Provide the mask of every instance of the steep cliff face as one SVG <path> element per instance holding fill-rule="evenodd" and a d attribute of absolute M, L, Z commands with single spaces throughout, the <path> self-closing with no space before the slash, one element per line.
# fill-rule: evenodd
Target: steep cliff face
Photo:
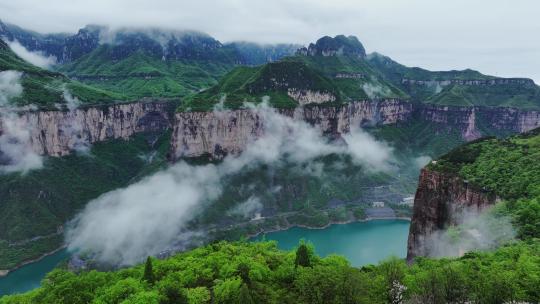
<path fill-rule="evenodd" d="M 461 134 L 464 140 L 469 141 L 482 137 L 482 129 L 487 129 L 494 132 L 501 131 L 505 131 L 515 133 L 521 133 L 531 130 L 540 126 L 540 111 L 532 111 L 523 110 L 507 107 L 482 107 L 446 106 L 425 104 L 415 106 L 415 111 L 419 119 L 435 123 L 441 126 L 441 130 L 458 130 Z"/>
<path fill-rule="evenodd" d="M 417 256 L 429 256 L 431 247 L 426 244 L 426 241 L 432 233 L 438 230 L 444 229 L 450 225 L 458 223 L 458 219 L 461 210 L 481 210 L 495 203 L 496 199 L 495 195 L 484 191 L 468 184 L 468 182 L 454 175 L 429 170 L 424 168 L 421 172 L 419 179 L 419 183 L 414 202 L 413 215 L 409 232 L 407 252 L 407 259 L 410 260 Z"/>
<path fill-rule="evenodd" d="M 476 125 L 476 111 L 474 107 L 462 107 L 444 106 L 432 105 L 426 104 L 428 105 L 418 105 L 416 108 L 417 115 L 422 120 L 434 123 L 440 126 L 442 131 L 457 130 L 460 132 L 464 140 L 469 141 L 481 137 L 481 134 Z"/>
<path fill-rule="evenodd" d="M 248 142 L 264 134 L 264 120 L 256 111 L 243 109 L 239 110 L 216 112 L 184 112 L 176 113 L 171 145 L 171 157 L 173 161 L 183 157 L 194 157 L 206 154 L 219 158 L 228 153 L 239 153 L 245 148 Z M 319 128 L 325 135 L 338 136 L 343 133 L 349 132 L 351 127 L 364 125 L 391 124 L 409 119 L 412 112 L 412 105 L 407 102 L 395 99 L 380 101 L 364 101 L 354 102 L 344 105 L 331 107 L 314 105 L 307 107 L 299 107 L 295 109 L 278 109 L 279 113 L 296 119 L 305 121 Z"/>
<path fill-rule="evenodd" d="M 170 119 L 171 105 L 165 101 L 156 102 L 139 102 L 106 106 L 80 108 L 70 111 L 30 111 L 18 113 L 21 124 L 27 126 L 30 133 L 29 144 L 33 151 L 41 155 L 60 156 L 67 155 L 81 146 L 109 139 L 127 138 L 138 132 L 153 131 L 162 131 L 170 127 L 171 123 Z M 3 134 L 3 123 L 0 118 L 0 134 Z"/>
<path fill-rule="evenodd" d="M 505 108 L 501 107 L 497 108 L 483 108 L 480 112 L 479 107 L 476 107 L 479 119 L 481 120 L 486 127 L 495 129 L 496 130 L 504 130 L 521 133 L 540 127 L 540 111 L 529 111 L 512 108 Z"/>
<path fill-rule="evenodd" d="M 413 104 L 396 99 L 390 99 L 379 102 L 373 101 L 364 101 L 352 102 L 342 106 L 331 106 L 317 105 L 319 99 L 323 103 L 332 96 L 316 94 L 306 94 L 306 104 L 312 104 L 306 107 L 299 107 L 295 110 L 287 109 L 276 110 L 281 114 L 305 121 L 319 128 L 325 134 L 332 136 L 338 136 L 349 131 L 352 126 L 394 124 L 400 122 L 407 122 L 413 119 L 434 123 L 439 126 L 438 132 L 458 131 L 464 140 L 469 141 L 479 138 L 484 134 L 482 130 L 486 128 L 493 132 L 504 131 L 515 133 L 524 132 L 540 126 L 540 112 L 520 110 L 509 108 L 468 107 L 444 106 L 424 104 Z M 192 157 L 209 154 L 213 157 L 220 157 L 225 154 L 241 152 L 249 140 L 256 138 L 264 133 L 264 122 L 260 116 L 250 110 L 236 110 L 220 112 L 182 112 L 176 114 L 173 129 L 171 158 L 175 160 L 181 157 Z"/>

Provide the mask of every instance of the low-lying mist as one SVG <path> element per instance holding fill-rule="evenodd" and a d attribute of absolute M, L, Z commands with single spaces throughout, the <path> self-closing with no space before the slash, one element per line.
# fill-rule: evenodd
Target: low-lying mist
<path fill-rule="evenodd" d="M 510 242 L 515 239 L 516 233 L 512 225 L 510 216 L 497 213 L 497 205 L 488 209 L 480 210 L 476 208 L 467 208 L 457 213 L 455 217 L 459 220 L 456 225 L 443 230 L 436 231 L 426 238 L 425 244 L 428 254 L 433 257 L 458 257 L 469 251 L 493 249 L 505 243 Z"/>
<path fill-rule="evenodd" d="M 34 152 L 30 144 L 30 131 L 32 127 L 19 117 L 18 112 L 20 109 L 14 106 L 10 103 L 12 99 L 19 97 L 23 91 L 21 83 L 22 72 L 8 70 L 0 72 L 0 173 L 22 172 L 24 173 L 30 170 L 41 168 L 43 165 L 42 157 Z"/>
<path fill-rule="evenodd" d="M 301 167 L 305 174 L 321 174 L 319 165 L 311 165 L 313 159 L 336 154 L 345 155 L 369 172 L 378 172 L 392 170 L 392 150 L 386 143 L 379 142 L 359 128 L 343 135 L 342 140 L 332 142 L 321 134 L 320 130 L 306 123 L 279 114 L 264 102 L 257 106 L 251 106 L 251 111 L 256 111 L 264 123 L 265 131 L 262 137 L 252 139 L 245 150 L 240 155 L 228 155 L 218 164 L 192 165 L 182 161 L 163 171 L 146 178 L 126 188 L 109 192 L 90 202 L 82 212 L 72 221 L 66 234 L 67 241 L 71 250 L 89 251 L 95 254 L 96 259 L 102 262 L 120 265 L 132 264 L 140 261 L 147 256 L 156 254 L 193 232 L 188 230 L 187 223 L 207 208 L 212 208 L 212 204 L 222 196 L 228 178 L 245 170 L 266 166 L 268 170 L 281 164 L 305 164 Z M 258 197 L 254 196 L 239 202 L 229 213 L 250 217 L 262 208 Z"/>
<path fill-rule="evenodd" d="M 4 39 L 8 44 L 12 51 L 20 57 L 25 60 L 36 66 L 47 69 L 56 64 L 56 58 L 53 56 L 47 56 L 40 52 L 32 52 L 27 49 L 16 40 L 12 41 L 8 41 L 7 39 Z"/>

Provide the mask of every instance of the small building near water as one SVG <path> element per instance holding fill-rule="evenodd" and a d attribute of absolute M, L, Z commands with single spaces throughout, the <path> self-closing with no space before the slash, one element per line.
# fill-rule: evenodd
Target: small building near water
<path fill-rule="evenodd" d="M 384 202 L 373 202 L 372 205 L 373 208 L 384 208 L 385 204 Z"/>
<path fill-rule="evenodd" d="M 406 197 L 400 202 L 397 204 L 404 206 L 413 207 L 414 201 L 414 197 L 412 196 L 408 197 Z"/>

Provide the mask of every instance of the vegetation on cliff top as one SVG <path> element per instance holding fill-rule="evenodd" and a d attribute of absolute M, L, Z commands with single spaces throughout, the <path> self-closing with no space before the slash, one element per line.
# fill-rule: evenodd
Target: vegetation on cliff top
<path fill-rule="evenodd" d="M 256 103 L 261 102 L 263 96 L 269 96 L 271 105 L 277 107 L 294 107 L 299 104 L 288 96 L 288 88 L 294 88 L 300 90 L 308 90 L 330 94 L 339 98 L 338 91 L 332 81 L 301 62 L 291 62 L 279 61 L 281 62 L 271 63 L 258 67 L 238 67 L 223 77 L 217 85 L 203 92 L 187 98 L 180 108 L 181 110 L 200 111 L 205 111 L 212 110 L 215 105 L 223 101 L 223 107 L 230 108 L 240 108 L 246 102 Z"/>
<path fill-rule="evenodd" d="M 529 132 L 503 139 L 485 138 L 458 147 L 428 166 L 428 170 L 434 170 L 451 174 L 456 174 L 464 179 L 468 183 L 484 190 L 495 193 L 506 201 L 503 204 L 503 211 L 511 215 L 518 230 L 518 236 L 523 239 L 540 238 L 540 161 L 540 127 Z"/>
<path fill-rule="evenodd" d="M 457 174 L 472 183 L 484 188 L 489 191 L 495 191 L 500 197 L 511 199 L 540 196 L 540 161 L 540 128 L 525 133 L 502 139 L 492 138 L 485 138 L 465 144 L 454 149 L 427 167 L 428 169 Z"/>
<path fill-rule="evenodd" d="M 424 101 L 427 103 L 442 105 L 471 106 L 502 107 L 512 107 L 531 110 L 535 110 L 540 109 L 540 87 L 533 84 L 506 84 L 481 86 L 475 85 L 470 85 L 452 84 L 442 89 L 439 93 L 429 97 Z"/>
<path fill-rule="evenodd" d="M 104 45 L 73 62 L 60 66 L 59 70 L 90 85 L 122 94 L 130 98 L 153 97 L 181 97 L 214 85 L 220 77 L 230 70 L 235 65 L 233 60 L 221 61 L 201 60 L 197 59 L 163 60 L 141 50 L 137 50 L 122 58 L 114 59 L 116 47 Z"/>
<path fill-rule="evenodd" d="M 368 55 L 367 60 L 374 70 L 381 74 L 384 78 L 409 94 L 414 100 L 426 103 L 442 105 L 465 106 L 512 107 L 527 109 L 540 109 L 540 88 L 529 79 L 523 79 L 524 83 L 511 83 L 492 85 L 467 85 L 456 83 L 441 85 L 436 82 L 443 81 L 480 80 L 493 80 L 497 77 L 486 75 L 474 70 L 431 71 L 416 67 L 408 67 L 398 63 L 386 56 L 376 53 Z M 425 81 L 421 84 L 411 84 L 404 80 Z"/>

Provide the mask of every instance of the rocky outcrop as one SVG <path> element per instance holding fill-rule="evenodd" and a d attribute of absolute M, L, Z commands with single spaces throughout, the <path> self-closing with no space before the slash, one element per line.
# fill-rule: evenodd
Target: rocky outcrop
<path fill-rule="evenodd" d="M 363 74 L 359 73 L 336 73 L 334 76 L 334 78 L 339 79 L 364 79 L 367 77 Z"/>
<path fill-rule="evenodd" d="M 33 151 L 41 155 L 60 156 L 68 155 L 80 146 L 110 139 L 127 138 L 139 132 L 163 131 L 171 126 L 170 114 L 172 109 L 170 103 L 166 101 L 154 101 L 152 102 L 140 102 L 102 106 L 80 108 L 70 111 L 34 111 L 18 112 L 20 122 L 24 125 L 29 126 L 29 143 Z M 3 132 L 2 122 L 0 119 L 0 136 Z"/>
<path fill-rule="evenodd" d="M 496 199 L 495 195 L 473 186 L 466 181 L 452 174 L 438 172 L 423 168 L 420 174 L 419 182 L 414 201 L 413 214 L 408 238 L 407 257 L 409 261 L 418 256 L 429 256 L 431 248 L 426 241 L 435 231 L 444 229 L 450 225 L 457 224 L 459 216 L 464 209 L 479 211 L 495 203 Z"/>
<path fill-rule="evenodd" d="M 208 154 L 214 158 L 218 158 L 230 153 L 240 153 L 250 141 L 264 134 L 264 119 L 255 111 L 247 109 L 218 112 L 184 112 L 176 113 L 171 145 L 171 157 L 173 161 L 183 157 L 194 157 Z M 276 110 L 281 114 L 296 119 L 305 121 L 317 127 L 325 134 L 332 136 L 337 136 L 350 131 L 351 127 L 365 125 L 378 125 L 391 124 L 408 120 L 412 112 L 412 105 L 405 101 L 393 99 L 378 101 L 358 101 L 339 106 L 329 106 L 313 105 L 291 109 L 282 109 Z"/>
<path fill-rule="evenodd" d="M 287 94 L 290 97 L 294 100 L 298 102 L 300 106 L 311 104 L 319 104 L 336 101 L 336 96 L 330 93 L 326 92 L 298 89 L 294 89 L 290 88 L 292 89 L 288 89 Z"/>
<path fill-rule="evenodd" d="M 503 78 L 481 79 L 459 79 L 437 80 L 417 80 L 404 78 L 401 80 L 401 84 L 406 85 L 433 86 L 439 85 L 444 87 L 453 84 L 463 85 L 470 86 L 492 86 L 507 85 L 511 84 L 516 85 L 521 85 L 533 87 L 536 85 L 532 79 L 524 78 Z"/>
<path fill-rule="evenodd" d="M 349 36 L 340 35 L 333 37 L 325 36 L 317 40 L 315 44 L 311 43 L 307 48 L 303 47 L 298 50 L 297 54 L 301 55 L 310 56 L 329 56 L 346 55 L 358 57 L 362 58 L 366 57 L 365 49 L 359 40 L 354 36 Z"/>

